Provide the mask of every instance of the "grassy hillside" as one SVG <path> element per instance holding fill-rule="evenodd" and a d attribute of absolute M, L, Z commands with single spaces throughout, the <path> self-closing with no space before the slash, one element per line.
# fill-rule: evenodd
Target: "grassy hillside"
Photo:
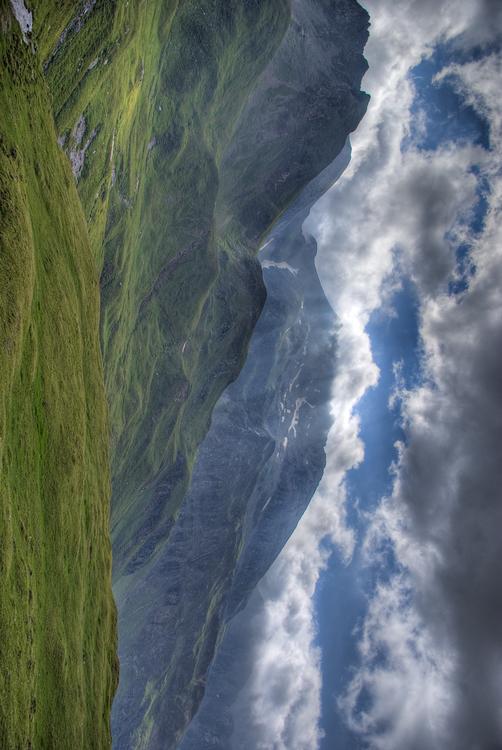
<path fill-rule="evenodd" d="M 112 519 L 115 588 L 121 616 L 121 645 L 134 667 L 131 686 L 123 683 L 121 740 L 139 748 L 176 739 L 197 706 L 216 637 L 202 628 L 196 647 L 202 655 L 193 678 L 178 688 L 172 678 L 183 655 L 174 650 L 161 663 L 158 683 L 138 680 L 135 659 L 144 629 L 156 641 L 149 622 L 157 601 L 139 611 L 133 588 L 146 586 L 154 563 L 167 544 L 185 494 L 196 455 L 218 397 L 240 371 L 265 294 L 256 253 L 260 238 L 299 192 L 337 153 L 365 107 L 357 88 L 364 67 L 358 44 L 346 47 L 345 36 L 366 34 L 366 21 L 351 0 L 299 4 L 275 0 L 32 0 L 33 40 L 24 44 L 5 0 L 0 0 L 2 26 L 1 155 L 2 224 L 0 417 L 2 473 L 2 586 L 1 626 L 6 643 L 1 727 L 8 747 L 107 747 L 108 713 L 116 677 L 108 536 L 108 442 L 111 435 Z M 97 330 L 99 329 L 110 423 L 105 408 Z M 174 695 L 176 707 L 166 714 L 165 705 Z"/>
<path fill-rule="evenodd" d="M 117 577 L 142 565 L 165 538 L 184 494 L 195 452 L 208 426 L 213 405 L 226 384 L 236 376 L 244 360 L 247 342 L 263 302 L 263 289 L 253 245 L 244 245 L 239 235 L 217 232 L 214 216 L 223 154 L 254 82 L 276 48 L 290 18 L 287 0 L 256 2 L 198 0 L 116 3 L 99 0 L 77 25 L 78 13 L 55 24 L 65 43 L 47 31 L 46 15 L 35 15 L 35 30 L 46 59 L 46 75 L 53 97 L 58 133 L 71 159 L 88 144 L 77 184 L 87 220 L 96 263 L 102 268 L 102 342 L 112 435 L 114 561 Z"/>
<path fill-rule="evenodd" d="M 110 744 L 109 712 L 117 680 L 115 610 L 111 594 L 111 557 L 108 531 L 109 511 L 108 427 L 98 335 L 99 315 L 99 288 L 85 221 L 68 162 L 58 146 L 49 93 L 38 57 L 24 41 L 5 1 L 0 4 L 0 460 L 0 747 L 4 750 L 32 748 L 38 750 L 107 748 Z"/>

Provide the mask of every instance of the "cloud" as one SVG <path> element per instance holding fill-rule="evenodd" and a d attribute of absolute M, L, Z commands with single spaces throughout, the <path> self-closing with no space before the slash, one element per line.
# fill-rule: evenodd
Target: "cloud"
<path fill-rule="evenodd" d="M 339 704 L 352 728 L 371 747 L 389 750 L 470 749 L 500 746 L 501 655 L 499 633 L 502 613 L 497 575 L 500 517 L 496 496 L 502 483 L 494 448 L 501 443 L 500 341 L 501 241 L 501 190 L 496 155 L 500 145 L 500 112 L 497 87 L 499 58 L 493 55 L 474 63 L 450 66 L 436 80 L 448 79 L 491 125 L 492 153 L 468 144 L 446 144 L 433 153 L 400 146 L 410 134 L 414 91 L 408 72 L 440 42 L 453 41 L 457 49 L 494 42 L 500 23 L 499 7 L 488 2 L 412 0 L 395 3 L 367 3 L 373 21 L 366 53 L 371 65 L 364 83 L 372 98 L 367 114 L 353 139 L 353 161 L 333 189 L 317 204 L 303 228 L 318 239 L 317 266 L 325 291 L 341 322 L 338 338 L 338 366 L 332 401 L 334 423 L 328 443 L 328 465 L 318 492 L 292 538 L 261 584 L 254 600 L 254 666 L 251 678 L 239 697 L 233 746 L 248 750 L 312 750 L 320 745 L 321 654 L 315 643 L 315 614 L 312 596 L 328 557 L 322 541 L 327 535 L 339 546 L 346 561 L 350 561 L 357 539 L 345 520 L 346 473 L 365 458 L 355 406 L 379 378 L 366 328 L 373 311 L 386 306 L 403 273 L 414 281 L 420 302 L 420 332 L 423 350 L 423 381 L 415 390 L 396 389 L 407 443 L 400 445 L 392 497 L 384 500 L 372 520 L 364 543 L 368 565 L 386 567 L 390 545 L 396 560 L 396 575 L 383 577 L 370 599 L 359 637 L 360 662 Z M 469 243 L 476 272 L 465 293 L 449 295 L 450 283 L 458 279 L 456 247 Z M 490 206 L 481 238 L 468 232 L 483 177 L 491 183 Z"/>
<path fill-rule="evenodd" d="M 340 703 L 353 729 L 362 735 L 371 747 L 464 750 L 502 746 L 502 588 L 500 584 L 500 549 L 502 465 L 498 454 L 502 439 L 502 305 L 502 178 L 498 155 L 502 146 L 501 109 L 496 93 L 496 83 L 502 64 L 498 52 L 475 62 L 448 66 L 437 80 L 453 79 L 458 91 L 490 122 L 491 151 L 452 146 L 427 156 L 412 154 L 412 161 L 426 159 L 426 187 L 432 170 L 442 178 L 431 185 L 436 197 L 435 210 L 415 213 L 423 176 L 413 168 L 411 175 L 412 189 L 402 194 L 416 218 L 404 221 L 403 249 L 407 270 L 418 286 L 420 305 L 420 333 L 423 350 L 421 386 L 399 392 L 406 443 L 400 445 L 392 496 L 384 501 L 372 521 L 366 540 L 367 563 L 374 566 L 390 542 L 397 560 L 398 573 L 381 582 L 370 601 L 360 643 L 361 664 Z M 451 250 L 460 239 L 469 241 L 471 261 L 476 270 L 463 294 L 449 295 L 447 281 L 455 276 Z M 476 181 L 484 177 L 490 186 L 487 214 L 482 234 L 469 237 L 464 220 L 476 204 Z M 432 275 L 421 266 L 432 263 Z M 471 171 L 474 165 L 479 171 L 479 178 Z"/>
<path fill-rule="evenodd" d="M 350 559 L 354 544 L 354 537 L 345 520 L 345 489 L 343 478 L 348 467 L 360 458 L 360 446 L 357 437 L 352 448 L 348 447 L 343 458 L 339 455 L 322 481 L 315 498 L 292 537 L 253 595 L 244 613 L 251 621 L 253 670 L 233 709 L 234 727 L 231 746 L 244 750 L 311 750 L 319 745 L 322 734 L 319 725 L 321 698 L 321 653 L 315 642 L 316 629 L 313 598 L 318 579 L 328 560 L 329 551 L 319 543 L 327 537 L 338 544 L 344 559 Z M 333 496 L 332 487 L 336 487 L 337 498 Z"/>
<path fill-rule="evenodd" d="M 500 42 L 502 38 L 502 7 L 499 0 L 480 0 L 468 3 L 469 9 L 472 9 L 470 18 L 463 31 L 460 35 L 456 43 L 468 49 L 478 45 L 483 47 Z"/>
<path fill-rule="evenodd" d="M 450 710 L 450 654 L 438 653 L 415 610 L 408 606 L 411 593 L 406 576 L 396 576 L 390 585 L 381 584 L 372 599 L 365 620 L 360 646 L 363 668 L 359 669 L 339 703 L 341 710 L 346 713 L 352 731 L 368 739 L 371 747 L 386 750 L 393 748 L 412 750 L 443 747 L 447 736 L 445 718 Z M 360 702 L 365 693 L 370 702 L 366 710 Z"/>
<path fill-rule="evenodd" d="M 353 727 L 366 736 L 371 747 L 394 748 L 496 748 L 502 741 L 502 631 L 502 592 L 500 584 L 500 548 L 502 468 L 498 453 L 502 435 L 501 342 L 502 236 L 498 185 L 493 186 L 497 201 L 491 208 L 484 234 L 472 251 L 477 270 L 468 290 L 459 298 L 443 294 L 423 302 L 421 332 L 424 348 L 425 384 L 411 391 L 401 391 L 402 415 L 407 444 L 401 447 L 393 496 L 385 501 L 374 518 L 366 542 L 368 563 L 374 565 L 380 549 L 391 540 L 401 572 L 379 587 L 371 601 L 361 644 L 361 666 L 341 703 Z M 364 691 L 371 697 L 371 708 L 361 711 L 357 704 Z"/>
<path fill-rule="evenodd" d="M 468 105 L 472 106 L 488 123 L 490 127 L 491 146 L 496 149 L 500 144 L 500 135 L 502 131 L 502 110 L 500 102 L 498 81 L 502 75 L 502 59 L 500 55 L 493 53 L 478 60 L 461 64 L 452 64 L 447 66 L 434 77 L 436 82 L 447 80 L 452 84 Z M 502 17 L 502 5 L 499 5 L 500 11 Z"/>

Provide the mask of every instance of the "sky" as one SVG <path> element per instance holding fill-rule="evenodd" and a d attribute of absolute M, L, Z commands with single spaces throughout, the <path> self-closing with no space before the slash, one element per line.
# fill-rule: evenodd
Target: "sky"
<path fill-rule="evenodd" d="M 352 161 L 343 176 L 315 206 L 303 229 L 318 241 L 317 267 L 325 292 L 339 319 L 337 365 L 331 406 L 334 422 L 328 441 L 326 472 L 307 513 L 260 587 L 265 614 L 247 697 L 258 728 L 257 750 L 354 750 L 361 747 L 388 750 L 495 750 L 502 747 L 502 588 L 500 584 L 502 511 L 502 462 L 499 457 L 502 434 L 502 189 L 501 154 L 502 4 L 499 0 L 369 0 L 365 5 L 371 16 L 370 38 L 365 53 L 370 66 L 362 85 L 372 98 L 366 115 L 352 139 Z"/>

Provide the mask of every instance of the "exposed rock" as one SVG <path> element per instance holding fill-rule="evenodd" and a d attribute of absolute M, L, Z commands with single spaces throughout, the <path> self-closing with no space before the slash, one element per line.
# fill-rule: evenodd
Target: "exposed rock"
<path fill-rule="evenodd" d="M 12 11 L 20 27 L 22 33 L 23 39 L 26 44 L 29 44 L 32 31 L 33 19 L 33 14 L 27 9 L 23 0 L 10 0 Z"/>
<path fill-rule="evenodd" d="M 68 154 L 75 179 L 79 180 L 83 169 L 87 150 L 94 140 L 98 132 L 98 128 L 94 128 L 89 137 L 83 146 L 79 149 L 86 131 L 86 122 L 85 117 L 81 115 L 72 132 L 72 136 L 75 146 L 69 149 Z"/>
<path fill-rule="evenodd" d="M 76 34 L 80 31 L 87 20 L 95 5 L 97 0 L 86 0 L 82 4 L 80 9 L 74 18 L 70 22 L 63 31 L 52 53 L 44 65 L 44 69 L 46 70 L 57 56 L 64 45 L 68 37 Z"/>
<path fill-rule="evenodd" d="M 76 145 L 80 145 L 86 130 L 86 121 L 84 115 L 82 114 L 77 122 L 74 127 L 72 132 L 72 136 L 76 144 Z"/>

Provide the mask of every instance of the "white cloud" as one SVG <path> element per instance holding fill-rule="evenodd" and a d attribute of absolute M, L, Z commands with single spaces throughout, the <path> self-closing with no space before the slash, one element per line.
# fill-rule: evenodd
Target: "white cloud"
<path fill-rule="evenodd" d="M 494 711 L 482 740 L 490 741 L 500 719 L 492 699 L 502 693 L 498 663 L 488 661 L 489 647 L 478 665 L 466 658 L 468 636 L 458 622 L 464 606 L 489 605 L 489 593 L 482 584 L 494 563 L 493 530 L 502 528 L 486 479 L 493 482 L 493 439 L 499 436 L 500 315 L 500 197 L 495 156 L 471 146 L 445 146 L 433 154 L 401 150 L 401 142 L 410 133 L 413 87 L 407 72 L 440 41 L 454 40 L 458 47 L 494 40 L 500 18 L 498 8 L 489 19 L 490 3 L 411 0 L 407 2 L 366 3 L 372 15 L 371 35 L 366 52 L 371 66 L 364 82 L 372 98 L 367 114 L 353 140 L 353 160 L 339 182 L 316 206 L 305 226 L 318 239 L 318 270 L 328 297 L 340 320 L 338 373 L 333 392 L 334 426 L 329 438 L 327 467 L 322 483 L 301 524 L 259 588 L 262 602 L 253 676 L 239 699 L 250 705 L 256 730 L 250 746 L 267 750 L 311 750 L 319 745 L 320 655 L 314 643 L 315 627 L 312 594 L 327 557 L 320 541 L 329 534 L 349 561 L 356 541 L 345 520 L 345 473 L 364 459 L 355 405 L 379 377 L 365 329 L 372 312 L 386 304 L 389 291 L 396 287 L 396 270 L 408 274 L 417 285 L 420 301 L 420 329 L 424 352 L 424 384 L 412 392 L 399 391 L 407 444 L 400 446 L 393 497 L 383 502 L 373 520 L 365 544 L 368 560 L 375 565 L 382 545 L 392 542 L 398 562 L 398 574 L 378 586 L 370 602 L 360 641 L 361 664 L 340 703 L 351 725 L 373 747 L 391 749 L 462 748 L 462 736 L 476 748 L 471 722 L 452 724 L 461 714 L 478 719 L 482 700 Z M 471 253 L 477 269 L 468 291 L 459 298 L 448 296 L 448 282 L 456 279 L 455 248 L 465 238 L 465 227 L 476 201 L 478 178 L 470 169 L 474 163 L 491 182 L 492 195 L 485 231 Z M 454 79 L 459 90 L 492 124 L 492 143 L 499 146 L 498 57 L 483 62 L 451 67 L 441 75 Z M 479 601 L 469 596 L 468 578 L 480 566 Z M 501 622 L 497 617 L 497 629 L 484 634 L 493 648 Z M 476 701 L 466 684 L 484 686 Z M 248 748 L 237 730 L 235 747 Z M 470 545 L 468 553 L 455 548 L 455 543 Z M 480 635 L 473 625 L 471 647 Z M 486 523 L 477 523 L 487 510 Z"/>
<path fill-rule="evenodd" d="M 447 732 L 446 719 L 450 709 L 450 691 L 451 657 L 448 652 L 438 653 L 434 643 L 428 636 L 415 610 L 408 605 L 411 594 L 406 576 L 395 576 L 391 584 L 381 584 L 370 603 L 360 643 L 360 650 L 363 667 L 357 671 L 346 693 L 339 701 L 340 709 L 346 713 L 349 725 L 354 732 L 371 739 L 371 747 L 386 749 L 393 748 L 416 750 L 432 747 L 441 747 Z M 365 708 L 358 705 L 365 691 L 371 703 Z"/>
<path fill-rule="evenodd" d="M 353 552 L 354 536 L 345 524 L 345 490 L 343 479 L 346 469 L 361 457 L 359 441 L 354 437 L 353 446 L 348 446 L 343 458 L 339 456 L 323 479 L 315 498 L 292 537 L 253 595 L 247 609 L 253 616 L 252 631 L 260 634 L 254 647 L 252 676 L 240 694 L 233 712 L 237 719 L 231 746 L 245 750 L 310 750 L 318 746 L 321 735 L 319 724 L 321 692 L 320 652 L 315 643 L 315 622 L 313 596 L 320 574 L 327 562 L 328 552 L 319 542 L 327 535 L 339 545 L 342 555 L 348 560 Z"/>
<path fill-rule="evenodd" d="M 500 97 L 499 82 L 502 75 L 502 58 L 500 54 L 492 53 L 479 60 L 461 64 L 452 64 L 447 66 L 435 76 L 436 83 L 448 79 L 453 83 L 466 102 L 473 107 L 480 115 L 486 119 L 490 127 L 490 135 L 493 149 L 499 147 L 502 130 L 502 109 L 500 105 Z"/>

